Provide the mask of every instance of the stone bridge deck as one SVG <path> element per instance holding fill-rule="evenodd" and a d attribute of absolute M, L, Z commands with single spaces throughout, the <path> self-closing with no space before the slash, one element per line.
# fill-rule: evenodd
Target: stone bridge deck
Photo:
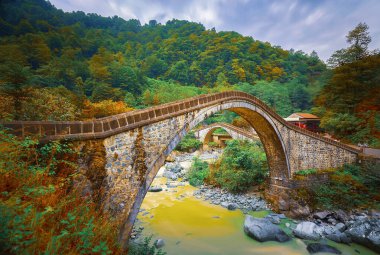
<path fill-rule="evenodd" d="M 264 103 L 255 97 L 246 93 L 237 91 L 229 91 L 220 93 L 203 95 L 156 106 L 141 110 L 137 110 L 89 121 L 22 121 L 0 122 L 4 127 L 11 129 L 12 134 L 23 137 L 28 136 L 39 136 L 42 141 L 65 139 L 72 140 L 87 140 L 110 137 L 110 136 L 167 119 L 181 115 L 213 105 L 229 100 L 245 100 L 259 106 L 264 110 L 272 117 L 288 128 L 295 131 L 349 151 L 356 153 L 360 153 L 360 151 L 350 146 L 319 135 L 310 131 L 300 128 L 287 122 Z"/>

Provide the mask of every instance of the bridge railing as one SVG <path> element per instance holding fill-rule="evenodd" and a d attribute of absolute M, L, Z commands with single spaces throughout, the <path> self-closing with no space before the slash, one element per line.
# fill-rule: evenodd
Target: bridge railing
<path fill-rule="evenodd" d="M 231 124 L 222 122 L 223 123 L 214 123 L 207 126 L 202 127 L 197 130 L 198 131 L 206 129 L 211 129 L 215 127 L 219 127 L 229 129 L 237 133 L 242 135 L 253 139 L 257 139 L 258 137 L 257 135 L 252 133 L 248 131 L 238 127 Z"/>
<path fill-rule="evenodd" d="M 164 104 L 145 109 L 132 111 L 103 118 L 87 121 L 22 121 L 0 122 L 0 125 L 10 129 L 13 134 L 23 137 L 28 136 L 39 136 L 42 141 L 62 139 L 84 140 L 89 139 L 103 138 L 140 127 L 172 117 L 178 116 L 192 111 L 228 101 L 247 101 L 257 106 L 267 113 L 282 124 L 291 129 L 342 148 L 358 153 L 359 151 L 351 147 L 328 138 L 323 137 L 315 133 L 298 127 L 287 122 L 264 103 L 255 97 L 246 93 L 238 91 L 227 91 L 214 94 L 208 94 Z"/>

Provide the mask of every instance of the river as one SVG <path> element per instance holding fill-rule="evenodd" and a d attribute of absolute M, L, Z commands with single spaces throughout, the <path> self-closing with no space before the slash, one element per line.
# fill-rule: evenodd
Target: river
<path fill-rule="evenodd" d="M 154 240 L 160 238 L 164 239 L 165 243 L 163 250 L 169 255 L 191 255 L 200 254 L 204 255 L 229 254 L 235 255 L 256 254 L 267 254 L 286 255 L 309 254 L 306 249 L 306 245 L 303 240 L 295 238 L 286 243 L 270 242 L 261 243 L 250 238 L 244 234 L 243 228 L 243 224 L 245 216 L 241 210 L 230 211 L 219 205 L 214 205 L 202 200 L 196 198 L 192 195 L 196 188 L 188 185 L 165 189 L 166 180 L 167 181 L 165 177 L 157 177 L 154 181 L 153 185 L 164 187 L 164 190 L 160 192 L 148 192 L 141 207 L 141 211 L 138 216 L 138 221 L 137 225 L 144 227 L 143 235 L 148 236 L 152 234 L 154 236 Z M 348 245 L 327 241 L 328 244 L 337 248 L 344 254 L 377 254 L 364 247 L 356 244 Z M 257 211 L 249 213 L 256 217 L 265 217 L 270 211 Z M 288 234 L 292 231 L 285 226 L 285 222 L 294 223 L 290 220 L 286 219 L 281 222 L 281 226 Z"/>

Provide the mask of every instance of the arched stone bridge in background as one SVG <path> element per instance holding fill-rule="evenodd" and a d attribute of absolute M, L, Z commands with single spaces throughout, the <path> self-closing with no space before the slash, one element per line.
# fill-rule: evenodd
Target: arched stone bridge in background
<path fill-rule="evenodd" d="M 38 135 L 42 141 L 65 139 L 74 140 L 83 155 L 80 161 L 79 173 L 83 173 L 83 179 L 91 184 L 104 209 L 110 211 L 115 217 L 121 221 L 120 240 L 125 245 L 135 220 L 142 202 L 148 189 L 159 169 L 164 163 L 166 158 L 186 133 L 213 113 L 225 110 L 233 111 L 245 119 L 253 127 L 264 146 L 270 171 L 270 191 L 273 196 L 279 195 L 292 187 L 292 177 L 295 172 L 308 168 L 323 169 L 341 166 L 345 163 L 356 162 L 359 151 L 346 145 L 297 127 L 288 123 L 260 100 L 248 94 L 241 92 L 231 91 L 214 94 L 203 95 L 158 106 L 129 112 L 91 121 L 55 122 L 43 122 L 33 121 L 0 123 L 4 126 L 11 129 L 14 134 L 21 136 Z M 103 172 L 93 179 L 95 169 Z"/>
<path fill-rule="evenodd" d="M 216 129 L 221 128 L 225 130 L 232 139 L 235 139 L 244 140 L 244 139 L 252 141 L 255 140 L 260 140 L 260 139 L 256 133 L 257 132 L 250 132 L 244 129 L 240 128 L 228 123 L 213 123 L 213 124 L 199 128 L 194 133 L 196 138 L 200 140 L 203 144 L 203 148 L 205 149 L 207 148 L 209 143 L 213 141 L 212 139 L 213 137 L 213 133 Z"/>

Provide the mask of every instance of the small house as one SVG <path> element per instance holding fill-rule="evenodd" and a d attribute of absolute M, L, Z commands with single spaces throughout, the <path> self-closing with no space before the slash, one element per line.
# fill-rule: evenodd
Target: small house
<path fill-rule="evenodd" d="M 301 128 L 309 130 L 315 132 L 320 132 L 321 130 L 319 126 L 320 124 L 320 118 L 312 114 L 308 113 L 294 113 L 292 114 L 286 118 L 284 118 L 287 122 L 291 123 Z"/>

